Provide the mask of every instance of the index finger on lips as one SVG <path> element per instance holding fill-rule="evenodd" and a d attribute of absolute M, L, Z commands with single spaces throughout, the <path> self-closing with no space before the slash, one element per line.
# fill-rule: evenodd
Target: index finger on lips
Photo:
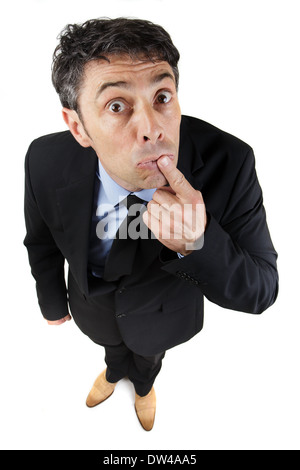
<path fill-rule="evenodd" d="M 170 186 L 175 192 L 178 197 L 186 199 L 195 190 L 186 179 L 183 174 L 179 171 L 172 160 L 167 156 L 163 156 L 158 159 L 157 162 L 160 170 L 163 174 L 168 182 Z"/>

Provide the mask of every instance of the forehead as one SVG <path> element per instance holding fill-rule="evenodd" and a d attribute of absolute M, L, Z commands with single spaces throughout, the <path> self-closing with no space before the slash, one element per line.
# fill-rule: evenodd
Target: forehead
<path fill-rule="evenodd" d="M 126 55 L 122 56 L 108 56 L 109 61 L 102 59 L 88 62 L 85 67 L 85 84 L 100 86 L 105 82 L 114 80 L 124 80 L 128 82 L 140 81 L 144 84 L 151 83 L 156 75 L 164 73 L 169 73 L 174 77 L 171 66 L 165 61 L 135 60 Z"/>

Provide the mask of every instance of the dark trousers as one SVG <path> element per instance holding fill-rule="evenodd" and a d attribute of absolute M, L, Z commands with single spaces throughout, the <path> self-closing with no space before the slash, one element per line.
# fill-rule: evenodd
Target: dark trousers
<path fill-rule="evenodd" d="M 116 346 L 105 346 L 105 360 L 107 367 L 106 377 L 109 382 L 114 383 L 127 376 L 132 383 L 133 383 L 136 393 L 141 396 L 145 396 L 149 393 L 160 370 L 162 365 L 162 361 L 165 355 L 165 352 L 152 356 L 141 356 L 129 350 L 125 344 L 122 343 Z"/>

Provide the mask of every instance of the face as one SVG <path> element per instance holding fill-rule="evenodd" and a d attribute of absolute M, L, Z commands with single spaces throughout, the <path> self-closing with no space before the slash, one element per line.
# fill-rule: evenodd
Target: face
<path fill-rule="evenodd" d="M 155 62 L 132 61 L 128 56 L 109 57 L 110 63 L 104 60 L 94 61 L 87 64 L 85 71 L 85 76 L 78 102 L 82 118 L 82 122 L 75 111 L 63 110 L 64 117 L 74 136 L 84 147 L 91 146 L 95 151 L 107 173 L 119 184 L 129 191 L 161 187 L 167 183 L 164 176 L 159 170 L 156 161 L 163 155 L 169 155 L 177 164 L 179 144 L 179 132 L 181 117 L 173 72 L 169 64 L 163 61 Z"/>

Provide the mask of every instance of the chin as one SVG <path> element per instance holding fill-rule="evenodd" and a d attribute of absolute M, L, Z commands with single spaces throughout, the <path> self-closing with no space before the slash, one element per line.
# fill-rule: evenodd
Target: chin
<path fill-rule="evenodd" d="M 161 174 L 153 176 L 152 177 L 150 176 L 144 180 L 141 184 L 141 188 L 144 189 L 153 189 L 162 187 L 168 184 L 168 183 L 165 177 Z"/>

